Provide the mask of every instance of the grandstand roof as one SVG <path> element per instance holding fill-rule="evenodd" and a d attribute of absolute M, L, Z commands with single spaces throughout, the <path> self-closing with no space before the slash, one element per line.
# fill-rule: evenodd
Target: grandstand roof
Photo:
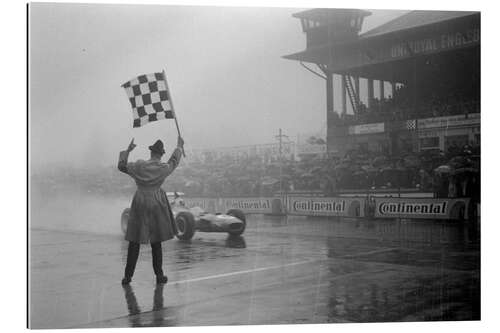
<path fill-rule="evenodd" d="M 453 50 L 459 50 L 480 45 L 480 12 L 466 11 L 428 11 L 416 10 L 400 16 L 386 23 L 374 28 L 351 39 L 341 40 L 333 40 L 328 38 L 328 34 L 321 34 L 321 31 L 307 33 L 307 45 L 306 50 L 283 56 L 287 59 L 326 65 L 331 72 L 340 73 L 357 70 L 357 75 L 368 77 L 374 73 L 365 72 L 371 67 L 388 62 L 400 62 L 418 55 L 442 53 Z M 309 12 L 302 12 L 295 15 L 295 17 L 320 15 L 320 8 Z M 413 52 L 406 52 L 408 47 Z M 401 63 L 402 68 L 406 65 Z M 310 38 L 313 43 L 309 43 Z"/>
<path fill-rule="evenodd" d="M 478 14 L 480 12 L 462 11 L 430 11 L 416 10 L 396 18 L 364 33 L 359 36 L 361 38 L 368 38 L 401 31 L 436 23 L 467 16 Z"/>
<path fill-rule="evenodd" d="M 333 14 L 340 14 L 359 13 L 363 16 L 370 16 L 371 12 L 370 11 L 354 9 L 345 9 L 323 8 L 315 8 L 292 14 L 293 17 L 300 18 L 322 21 L 329 17 L 327 16 Z"/>

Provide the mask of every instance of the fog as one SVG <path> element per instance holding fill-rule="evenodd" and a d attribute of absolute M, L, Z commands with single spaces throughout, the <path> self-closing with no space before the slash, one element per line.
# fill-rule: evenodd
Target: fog
<path fill-rule="evenodd" d="M 160 121 L 132 130 L 132 111 L 121 84 L 139 74 L 165 70 L 187 149 L 229 146 L 272 142 L 280 127 L 292 138 L 302 133 L 325 133 L 325 105 L 324 82 L 301 67 L 297 61 L 284 60 L 281 56 L 305 49 L 305 36 L 301 30 L 300 22 L 290 15 L 304 9 L 200 7 L 32 3 L 30 8 L 30 163 L 32 172 L 49 169 L 59 165 L 86 167 L 115 165 L 118 151 L 124 149 L 133 136 L 138 146 L 130 158 L 147 157 L 147 146 L 159 138 L 163 139 L 169 151 L 175 144 L 176 132 L 173 120 Z M 365 22 L 364 31 L 400 15 L 401 11 L 375 11 Z"/>

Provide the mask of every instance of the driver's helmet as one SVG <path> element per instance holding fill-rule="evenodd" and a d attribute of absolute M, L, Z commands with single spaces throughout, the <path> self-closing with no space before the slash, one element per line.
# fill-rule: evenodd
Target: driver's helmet
<path fill-rule="evenodd" d="M 185 206 L 185 201 L 180 197 L 176 197 L 174 201 L 176 205 L 181 206 Z"/>

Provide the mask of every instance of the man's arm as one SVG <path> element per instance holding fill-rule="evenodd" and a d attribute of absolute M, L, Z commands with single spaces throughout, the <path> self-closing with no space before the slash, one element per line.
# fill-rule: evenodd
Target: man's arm
<path fill-rule="evenodd" d="M 169 164 L 170 172 L 171 172 L 179 165 L 182 155 L 182 150 L 180 147 L 176 147 L 171 156 L 167 162 L 168 166 Z"/>
<path fill-rule="evenodd" d="M 129 152 L 126 149 L 125 151 L 121 151 L 119 155 L 118 166 L 118 170 L 124 173 L 128 174 L 128 172 L 127 168 Z"/>
<path fill-rule="evenodd" d="M 178 136 L 178 143 L 171 156 L 167 162 L 167 166 L 169 166 L 165 169 L 167 170 L 167 175 L 168 175 L 173 172 L 178 165 L 179 165 L 182 155 L 183 148 L 184 142 L 182 138 Z"/>
<path fill-rule="evenodd" d="M 136 146 L 134 143 L 134 139 L 132 139 L 127 149 L 123 151 L 120 152 L 119 157 L 118 166 L 118 170 L 127 174 L 128 174 L 127 163 L 128 165 L 128 158 L 129 154 Z"/>

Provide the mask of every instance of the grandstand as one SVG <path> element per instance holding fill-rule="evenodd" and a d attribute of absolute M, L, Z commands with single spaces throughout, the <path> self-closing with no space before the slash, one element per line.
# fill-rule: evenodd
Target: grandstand
<path fill-rule="evenodd" d="M 480 12 L 422 11 L 413 11 L 366 32 L 360 34 L 365 16 L 371 15 L 370 11 L 350 9 L 312 9 L 292 15 L 300 20 L 306 37 L 306 50 L 285 56 L 285 58 L 298 61 L 312 71 L 320 72 L 326 83 L 327 150 L 331 155 L 344 156 L 349 151 L 361 149 L 397 157 L 409 152 L 417 153 L 427 150 L 444 151 L 465 146 L 480 146 Z M 341 92 L 334 91 L 334 80 L 341 80 Z M 340 96 L 339 110 L 334 109 L 334 96 Z"/>

